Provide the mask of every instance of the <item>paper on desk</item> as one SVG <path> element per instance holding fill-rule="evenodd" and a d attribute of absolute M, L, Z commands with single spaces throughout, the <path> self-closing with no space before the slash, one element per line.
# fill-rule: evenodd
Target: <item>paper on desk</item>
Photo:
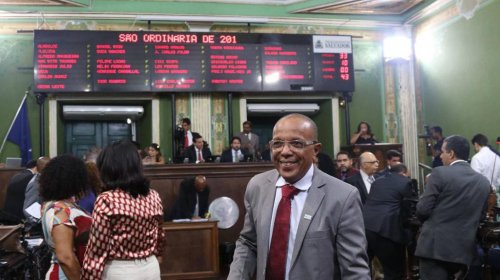
<path fill-rule="evenodd" d="M 37 202 L 35 202 L 27 208 L 25 210 L 27 213 L 35 218 L 40 219 L 41 217 L 41 205 Z"/>
<path fill-rule="evenodd" d="M 175 219 L 171 221 L 173 222 L 204 222 L 208 221 L 208 219 L 200 218 L 198 219 Z"/>
<path fill-rule="evenodd" d="M 191 222 L 205 222 L 209 220 L 205 218 L 200 218 L 198 219 L 191 219 Z"/>
<path fill-rule="evenodd" d="M 192 220 L 188 219 L 175 219 L 171 221 L 175 222 L 189 222 Z"/>
<path fill-rule="evenodd" d="M 27 241 L 28 245 L 28 247 L 32 248 L 35 247 L 40 246 L 42 244 L 43 240 L 42 238 L 26 238 L 28 239 L 24 239 Z"/>

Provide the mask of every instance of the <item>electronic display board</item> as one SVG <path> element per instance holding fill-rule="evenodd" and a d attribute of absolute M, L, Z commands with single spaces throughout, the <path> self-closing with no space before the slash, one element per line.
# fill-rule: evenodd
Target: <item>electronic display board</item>
<path fill-rule="evenodd" d="M 142 31 L 135 32 L 101 31 L 60 31 L 36 30 L 34 44 L 34 91 L 39 92 L 187 92 L 275 92 L 308 91 L 328 92 L 339 91 L 354 91 L 354 83 L 351 36 L 272 34 L 165 32 Z"/>

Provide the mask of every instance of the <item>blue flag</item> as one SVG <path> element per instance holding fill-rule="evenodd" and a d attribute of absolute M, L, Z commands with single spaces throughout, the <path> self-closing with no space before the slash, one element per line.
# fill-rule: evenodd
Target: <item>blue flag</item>
<path fill-rule="evenodd" d="M 20 108 L 11 126 L 7 139 L 8 140 L 18 145 L 21 151 L 22 165 L 24 166 L 28 161 L 32 159 L 32 150 L 29 124 L 26 98 L 24 98 Z"/>

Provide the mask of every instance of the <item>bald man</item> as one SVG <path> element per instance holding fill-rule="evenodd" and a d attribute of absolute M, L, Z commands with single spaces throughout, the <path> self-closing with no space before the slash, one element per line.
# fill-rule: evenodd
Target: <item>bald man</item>
<path fill-rule="evenodd" d="M 188 178 L 182 181 L 180 185 L 180 189 L 178 198 L 173 208 L 169 219 L 195 219 L 204 218 L 208 211 L 208 199 L 210 191 L 208 186 L 206 177 L 202 175 Z"/>
<path fill-rule="evenodd" d="M 371 185 L 374 181 L 374 176 L 377 171 L 379 167 L 379 162 L 373 153 L 369 152 L 365 152 L 360 155 L 359 161 L 360 165 L 360 172 L 346 179 L 345 182 L 350 184 L 357 188 L 360 194 L 363 205 L 365 204 L 368 195 L 370 191 Z"/>
<path fill-rule="evenodd" d="M 310 279 L 325 280 L 344 279 L 361 280 L 370 279 L 367 261 L 365 232 L 361 210 L 361 203 L 358 192 L 355 188 L 319 170 L 314 163 L 317 155 L 321 149 L 321 145 L 318 141 L 316 124 L 308 117 L 298 114 L 290 114 L 280 119 L 274 127 L 270 147 L 275 169 L 254 176 L 247 185 L 244 201 L 246 210 L 244 226 L 237 241 L 233 260 L 227 280 L 255 279 L 260 280 Z"/>

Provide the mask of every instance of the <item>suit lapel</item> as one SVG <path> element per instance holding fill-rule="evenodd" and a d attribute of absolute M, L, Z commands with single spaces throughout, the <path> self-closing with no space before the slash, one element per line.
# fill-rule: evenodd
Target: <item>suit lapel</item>
<path fill-rule="evenodd" d="M 361 187 L 362 185 L 362 190 L 360 190 L 364 193 L 362 195 L 366 198 L 368 195 L 367 187 L 366 186 L 362 176 L 360 172 L 359 174 L 359 178 L 358 176 L 359 184 Z"/>
<path fill-rule="evenodd" d="M 267 264 L 267 258 L 269 249 L 270 235 L 270 227 L 272 218 L 272 214 L 275 196 L 276 190 L 276 182 L 278 178 L 277 172 L 273 176 L 269 176 L 262 189 L 262 200 L 260 212 L 260 229 L 262 240 L 257 244 L 263 244 L 264 261 L 263 264 Z"/>
<path fill-rule="evenodd" d="M 303 210 L 301 214 L 295 240 L 290 269 L 293 269 L 297 257 L 302 247 L 304 239 L 311 222 L 315 215 L 324 197 L 325 193 L 321 188 L 325 183 L 322 179 L 318 174 L 318 170 L 315 168 L 311 187 L 310 187 Z"/>

